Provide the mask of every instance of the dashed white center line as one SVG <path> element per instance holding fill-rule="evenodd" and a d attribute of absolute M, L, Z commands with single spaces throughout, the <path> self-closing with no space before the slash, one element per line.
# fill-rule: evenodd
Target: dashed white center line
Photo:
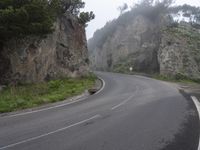
<path fill-rule="evenodd" d="M 92 120 L 95 119 L 99 118 L 102 116 L 100 115 L 96 115 L 88 119 L 86 119 L 84 120 L 71 125 L 67 126 L 63 128 L 58 129 L 54 131 L 50 132 L 34 137 L 28 139 L 15 143 L 2 147 L 0 147 L 0 150 L 4 150 L 5 149 L 14 147 L 18 145 L 33 141 L 47 136 L 60 132 L 66 130 L 75 126 L 77 126 Z"/>
<path fill-rule="evenodd" d="M 112 107 L 111 110 L 114 110 L 125 104 L 132 99 L 134 95 L 129 96 L 126 100 L 125 100 L 119 104 L 115 106 Z"/>
<path fill-rule="evenodd" d="M 196 97 L 195 96 L 191 96 L 192 99 L 197 109 L 199 116 L 199 121 L 200 119 L 200 103 Z M 199 138 L 199 143 L 198 150 L 200 150 L 200 140 Z"/>
<path fill-rule="evenodd" d="M 127 102 L 125 101 L 123 101 L 123 102 L 111 108 L 111 110 L 114 110 L 123 105 Z"/>

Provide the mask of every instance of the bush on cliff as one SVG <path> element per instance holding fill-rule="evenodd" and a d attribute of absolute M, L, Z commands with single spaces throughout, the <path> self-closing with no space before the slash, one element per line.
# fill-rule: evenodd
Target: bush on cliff
<path fill-rule="evenodd" d="M 84 7 L 85 3 L 80 0 L 4 0 L 0 1 L 0 44 L 1 44 L 8 40 L 12 38 L 19 38 L 31 35 L 45 35 L 53 32 L 53 24 L 58 16 L 65 13 L 69 13 L 80 18 L 84 24 L 94 18 L 94 16 L 92 12 L 88 13 L 84 13 L 87 15 L 83 15 L 83 12 L 79 17 L 80 11 L 80 9 Z"/>
<path fill-rule="evenodd" d="M 14 37 L 22 37 L 28 35 L 41 35 L 51 33 L 53 30 L 53 18 L 51 14 L 50 7 L 48 0 L 5 0 L 0 2 L 0 41 L 2 42 Z"/>

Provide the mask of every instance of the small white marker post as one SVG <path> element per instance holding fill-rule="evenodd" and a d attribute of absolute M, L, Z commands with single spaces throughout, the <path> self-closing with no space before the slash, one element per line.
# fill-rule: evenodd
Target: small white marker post
<path fill-rule="evenodd" d="M 131 67 L 129 69 L 131 73 L 133 71 L 133 67 Z"/>

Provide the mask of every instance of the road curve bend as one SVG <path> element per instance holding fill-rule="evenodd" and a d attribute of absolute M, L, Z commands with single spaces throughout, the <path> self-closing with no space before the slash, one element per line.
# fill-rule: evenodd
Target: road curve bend
<path fill-rule="evenodd" d="M 101 77 L 105 82 L 105 86 L 103 90 L 97 94 L 93 95 L 82 101 L 48 110 L 30 113 L 23 115 L 8 117 L 0 117 L 0 150 L 197 150 L 199 142 L 199 123 L 198 114 L 194 104 L 187 96 L 183 96 L 176 88 L 163 82 L 141 76 L 127 75 L 113 73 L 97 72 L 97 75 Z"/>

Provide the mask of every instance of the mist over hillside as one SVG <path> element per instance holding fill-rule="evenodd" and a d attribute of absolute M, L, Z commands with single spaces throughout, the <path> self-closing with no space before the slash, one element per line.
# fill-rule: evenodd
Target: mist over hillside
<path fill-rule="evenodd" d="M 200 56 L 199 32 L 200 28 L 200 8 L 188 5 L 176 6 L 172 6 L 172 1 L 170 0 L 157 1 L 149 0 L 145 0 L 136 5 L 129 11 L 122 14 L 116 19 L 109 22 L 101 29 L 95 32 L 93 38 L 90 39 L 88 43 L 91 63 L 91 68 L 99 70 L 105 70 L 121 72 L 125 72 L 129 71 L 129 67 L 133 67 L 135 72 L 158 73 L 173 76 L 177 74 L 181 74 L 185 76 L 189 76 L 194 78 L 198 78 L 200 74 L 199 62 Z"/>

